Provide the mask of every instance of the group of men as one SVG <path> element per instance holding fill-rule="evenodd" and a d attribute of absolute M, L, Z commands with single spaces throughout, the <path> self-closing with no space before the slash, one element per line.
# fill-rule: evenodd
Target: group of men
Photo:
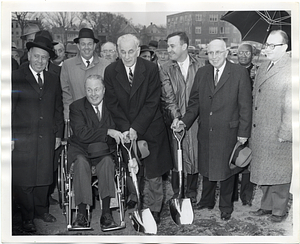
<path fill-rule="evenodd" d="M 142 164 L 127 165 L 129 169 L 139 167 L 139 174 L 148 183 L 144 193 L 143 207 L 150 209 L 158 225 L 163 203 L 163 189 L 162 176 L 171 171 L 171 181 L 174 194 L 172 198 L 177 198 L 179 191 L 179 178 L 176 154 L 177 146 L 171 131 L 187 130 L 182 143 L 184 172 L 186 177 L 185 196 L 191 199 L 194 209 L 214 209 L 215 203 L 216 185 L 220 182 L 219 208 L 222 220 L 229 220 L 233 211 L 238 174 L 243 170 L 241 198 L 244 205 L 251 205 L 254 184 L 262 185 L 263 194 L 260 210 L 251 213 L 256 216 L 271 214 L 271 221 L 280 222 L 287 216 L 287 207 L 292 170 L 291 73 L 290 55 L 286 54 L 288 39 L 283 31 L 271 31 L 265 45 L 265 52 L 269 61 L 261 63 L 254 82 L 251 78 L 253 47 L 248 44 L 241 44 L 238 53 L 239 64 L 233 64 L 227 60 L 228 51 L 223 40 L 213 39 L 208 45 L 208 65 L 188 53 L 189 40 L 185 32 L 174 32 L 159 42 L 155 52 L 157 59 L 153 61 L 140 57 L 141 47 L 139 39 L 135 35 L 127 34 L 119 37 L 116 44 L 109 42 L 101 45 L 101 58 L 94 52 L 98 41 L 91 29 L 82 28 L 74 41 L 78 49 L 76 57 L 64 60 L 61 54 L 64 48 L 44 35 L 37 35 L 26 44 L 28 51 L 28 63 L 12 73 L 12 167 L 13 195 L 21 210 L 23 229 L 29 232 L 37 231 L 33 219 L 40 218 L 47 222 L 57 221 L 49 212 L 49 186 L 53 183 L 54 156 L 63 136 L 64 121 L 70 121 L 72 133 L 69 141 L 68 162 L 74 169 L 75 204 L 79 210 L 73 226 L 85 227 L 89 225 L 86 214 L 87 205 L 92 205 L 91 171 L 94 166 L 99 182 L 99 197 L 102 202 L 101 228 L 108 228 L 116 226 L 110 210 L 110 200 L 115 196 L 114 177 L 114 163 L 111 149 L 115 143 L 143 140 L 147 142 L 150 155 L 142 160 Z M 229 168 L 229 158 L 237 141 L 244 145 L 248 140 L 253 155 L 249 170 L 237 167 L 233 170 Z M 203 180 L 200 200 L 197 204 L 198 180 L 199 172 Z M 58 75 L 49 70 L 49 62 L 61 68 Z M 135 206 L 136 198 L 130 196 L 130 208 Z M 268 68 L 270 60 L 274 67 Z"/>

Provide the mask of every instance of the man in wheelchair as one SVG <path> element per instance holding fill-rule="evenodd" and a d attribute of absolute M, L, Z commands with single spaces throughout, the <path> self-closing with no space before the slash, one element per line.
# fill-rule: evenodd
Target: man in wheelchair
<path fill-rule="evenodd" d="M 102 201 L 102 214 L 100 220 L 101 229 L 110 228 L 117 226 L 110 212 L 110 200 L 115 197 L 115 189 L 114 178 L 115 166 L 110 148 L 115 142 L 119 144 L 123 136 L 121 132 L 117 131 L 103 100 L 105 89 L 101 75 L 90 75 L 85 82 L 85 88 L 86 96 L 74 102 L 70 106 L 70 123 L 73 134 L 69 139 L 68 162 L 69 165 L 73 164 L 74 182 L 75 204 L 78 208 L 78 212 L 73 227 L 89 227 L 86 209 L 87 205 L 92 206 L 93 201 L 91 181 L 92 173 L 93 168 L 98 178 L 98 188 L 99 196 Z"/>

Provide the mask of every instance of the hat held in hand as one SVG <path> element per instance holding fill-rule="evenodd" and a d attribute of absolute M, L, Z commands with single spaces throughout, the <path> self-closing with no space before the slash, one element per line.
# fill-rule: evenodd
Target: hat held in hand
<path fill-rule="evenodd" d="M 93 158 L 102 157 L 108 155 L 112 153 L 110 150 L 108 144 L 104 142 L 95 142 L 97 143 L 92 143 L 88 145 L 88 158 Z"/>
<path fill-rule="evenodd" d="M 234 169 L 237 167 L 243 168 L 247 166 L 250 162 L 252 158 L 252 153 L 251 149 L 238 141 L 234 147 L 234 148 L 230 157 L 229 164 L 230 169 Z"/>
<path fill-rule="evenodd" d="M 138 142 L 137 140 L 138 154 L 139 158 L 142 159 L 143 159 L 149 156 L 150 154 L 148 147 L 148 145 L 146 141 L 144 140 L 139 140 Z"/>

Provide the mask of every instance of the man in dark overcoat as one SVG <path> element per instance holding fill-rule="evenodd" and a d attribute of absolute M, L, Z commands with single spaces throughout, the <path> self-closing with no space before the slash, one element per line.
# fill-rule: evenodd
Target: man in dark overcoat
<path fill-rule="evenodd" d="M 106 89 L 105 98 L 107 106 L 111 113 L 118 130 L 122 132 L 125 138 L 132 140 L 138 139 L 147 141 L 150 153 L 148 157 L 144 159 L 145 177 L 149 183 L 149 188 L 146 189 L 144 200 L 144 207 L 149 207 L 156 221 L 160 222 L 160 213 L 163 201 L 162 175 L 171 169 L 172 165 L 170 150 L 168 142 L 167 134 L 160 107 L 161 85 L 157 65 L 151 62 L 138 57 L 140 52 L 139 41 L 135 36 L 129 34 L 119 37 L 117 42 L 120 56 L 120 60 L 109 65 L 105 70 L 104 79 Z"/>
<path fill-rule="evenodd" d="M 21 209 L 23 228 L 26 231 L 34 232 L 36 229 L 33 220 L 35 218 L 40 218 L 47 222 L 52 222 L 56 221 L 55 217 L 49 214 L 48 197 L 49 186 L 53 180 L 53 160 L 54 150 L 60 145 L 60 141 L 63 133 L 63 107 L 59 77 L 46 71 L 45 68 L 50 58 L 54 56 L 53 47 L 50 40 L 42 36 L 37 36 L 33 42 L 28 42 L 26 46 L 28 50 L 28 57 L 29 63 L 26 67 L 16 70 L 12 75 L 12 177 L 14 189 L 14 196 Z"/>
<path fill-rule="evenodd" d="M 225 220 L 229 220 L 233 211 L 233 194 L 235 174 L 242 170 L 237 167 L 232 171 L 229 167 L 229 159 L 237 140 L 244 144 L 250 136 L 251 128 L 251 108 L 252 104 L 251 91 L 251 82 L 247 70 L 239 65 L 230 62 L 226 60 L 228 52 L 224 41 L 216 39 L 210 42 L 208 48 L 208 56 L 210 64 L 200 68 L 196 74 L 186 113 L 182 120 L 174 119 L 172 126 L 175 129 L 182 129 L 185 125 L 188 130 L 198 116 L 199 130 L 198 129 L 199 165 L 199 171 L 203 178 L 203 185 L 201 198 L 197 208 L 202 209 L 206 208 L 211 209 L 215 206 L 215 192 L 218 180 L 220 182 L 220 187 L 219 208 L 221 212 L 221 219 Z"/>

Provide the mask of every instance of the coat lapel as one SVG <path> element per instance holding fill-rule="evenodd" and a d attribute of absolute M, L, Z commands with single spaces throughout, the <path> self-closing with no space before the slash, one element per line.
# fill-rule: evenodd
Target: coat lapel
<path fill-rule="evenodd" d="M 216 92 L 215 91 L 214 84 L 213 85 L 214 79 L 214 75 L 213 77 L 214 73 L 214 67 L 211 65 L 210 69 L 208 69 L 207 74 L 209 86 L 212 93 Z"/>
<path fill-rule="evenodd" d="M 129 95 L 131 89 L 129 83 L 127 73 L 126 75 L 126 70 L 122 61 L 123 60 L 119 60 L 117 64 L 115 69 L 117 74 L 116 73 L 116 78 L 117 80 L 123 88 Z"/>
<path fill-rule="evenodd" d="M 85 106 L 86 112 L 88 116 L 92 121 L 94 124 L 98 125 L 99 123 L 99 121 L 94 109 L 90 103 L 87 99 L 86 97 L 85 102 Z"/>
<path fill-rule="evenodd" d="M 144 72 L 146 71 L 146 67 L 145 66 L 140 58 L 138 58 L 137 61 L 134 72 L 133 80 L 133 84 L 131 88 L 130 95 L 130 99 L 131 99 L 138 89 L 143 82 L 144 82 L 145 78 Z"/>
<path fill-rule="evenodd" d="M 29 67 L 28 65 L 25 69 L 24 67 L 25 78 L 28 82 L 33 88 L 37 93 L 41 93 L 40 92 L 39 86 L 34 76 L 29 68 Z"/>
<path fill-rule="evenodd" d="M 224 68 L 223 72 L 215 89 L 215 93 L 222 87 L 229 78 L 230 76 L 230 64 L 227 60 L 226 63 L 226 64 Z"/>

